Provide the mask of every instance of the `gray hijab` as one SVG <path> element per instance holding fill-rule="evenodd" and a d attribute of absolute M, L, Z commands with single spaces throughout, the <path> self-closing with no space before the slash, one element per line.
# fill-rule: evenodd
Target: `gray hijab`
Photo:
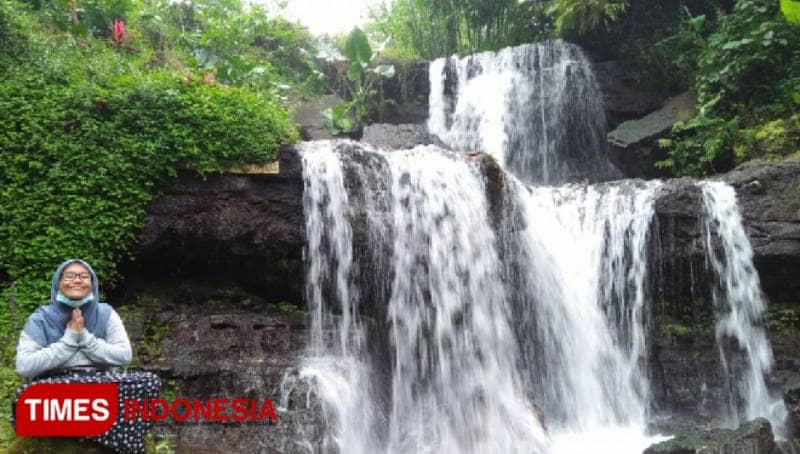
<path fill-rule="evenodd" d="M 78 263 L 87 269 L 91 275 L 92 291 L 92 296 L 91 300 L 80 306 L 85 328 L 96 336 L 104 339 L 106 335 L 106 326 L 111 313 L 111 307 L 99 301 L 99 282 L 95 272 L 87 262 L 79 259 L 69 259 L 60 264 L 52 276 L 50 300 L 49 304 L 38 307 L 28 319 L 23 331 L 30 336 L 39 344 L 44 347 L 59 340 L 64 334 L 67 324 L 71 317 L 72 308 L 56 300 L 59 290 L 59 286 L 63 271 L 69 264 Z"/>

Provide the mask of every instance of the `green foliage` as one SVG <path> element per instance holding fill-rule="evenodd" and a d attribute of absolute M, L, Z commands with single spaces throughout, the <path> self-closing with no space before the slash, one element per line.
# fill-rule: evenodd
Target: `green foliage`
<path fill-rule="evenodd" d="M 503 47 L 539 40 L 546 36 L 550 28 L 550 20 L 545 10 L 545 2 L 509 0 L 457 0 L 444 2 L 433 0 L 397 0 L 373 13 L 373 22 L 368 28 L 378 41 L 388 40 L 390 52 L 394 55 L 410 57 L 437 58 L 457 53 L 462 54 L 488 50 L 497 50 Z"/>
<path fill-rule="evenodd" d="M 549 11 L 553 15 L 555 28 L 558 34 L 585 33 L 601 27 L 606 28 L 624 12 L 628 5 L 628 0 L 555 0 Z"/>
<path fill-rule="evenodd" d="M 710 22 L 704 14 L 694 16 L 687 8 L 683 8 L 682 18 L 673 26 L 669 26 L 665 37 L 648 38 L 638 41 L 634 55 L 643 71 L 641 78 L 643 84 L 658 90 L 666 90 L 672 92 L 677 92 L 685 90 L 693 84 L 697 73 L 698 57 L 705 47 Z"/>
<path fill-rule="evenodd" d="M 668 151 L 668 158 L 657 165 L 672 169 L 676 175 L 702 175 L 726 170 L 742 160 L 760 156 L 774 157 L 795 152 L 799 146 L 797 107 L 800 90 L 800 51 L 796 45 L 800 40 L 800 28 L 789 25 L 780 14 L 777 3 L 770 0 L 739 0 L 731 14 L 720 18 L 717 30 L 709 36 L 698 59 L 694 88 L 698 96 L 699 114 L 695 119 L 675 125 L 672 136 L 660 143 Z"/>
<path fill-rule="evenodd" d="M 268 18 L 266 10 L 256 5 L 247 8 L 238 0 L 214 0 L 209 2 L 191 3 L 188 11 L 182 10 L 183 19 L 191 22 L 194 27 L 192 32 L 181 35 L 184 47 L 191 56 L 189 63 L 195 69 L 214 73 L 218 79 L 233 85 L 246 86 L 278 96 L 287 96 L 290 89 L 318 91 L 324 87 L 324 77 L 318 69 L 311 53 L 312 40 L 307 31 L 280 18 Z"/>
<path fill-rule="evenodd" d="M 367 119 L 373 117 L 379 108 L 375 100 L 379 92 L 374 86 L 382 78 L 394 78 L 395 70 L 393 65 L 381 64 L 375 65 L 375 56 L 365 33 L 356 26 L 348 36 L 344 46 L 344 54 L 339 54 L 329 47 L 325 49 L 329 60 L 335 61 L 340 60 L 336 66 L 338 73 L 338 78 L 344 89 L 342 95 L 350 99 L 349 101 L 325 110 L 322 114 L 323 124 L 331 134 L 348 133 L 361 128 Z"/>
<path fill-rule="evenodd" d="M 0 88 L 0 178 L 4 182 L 0 191 L 0 276 L 5 276 L 0 297 L 0 339 L 13 347 L 22 324 L 32 309 L 49 294 L 49 278 L 55 266 L 67 257 L 83 257 L 93 264 L 107 290 L 118 280 L 116 266 L 133 245 L 147 205 L 155 195 L 160 184 L 182 168 L 204 173 L 217 171 L 225 166 L 273 161 L 280 144 L 298 139 L 287 111 L 269 93 L 195 80 L 169 69 L 148 69 L 136 55 L 113 48 L 107 41 L 67 39 L 35 24 L 23 8 L 3 1 L 0 16 L 5 36 L 14 36 L 18 45 L 0 50 L 0 62 L 7 62 Z M 11 355 L 4 353 L 1 366 L 11 364 Z"/>
<path fill-rule="evenodd" d="M 17 388 L 22 384 L 22 379 L 18 376 L 13 368 L 7 367 L 0 367 L 0 401 L 4 403 L 0 408 L 0 446 L 7 446 L 15 437 L 12 426 L 8 423 L 11 418 L 11 403 L 15 396 Z"/>
<path fill-rule="evenodd" d="M 795 25 L 800 25 L 800 1 L 794 0 L 780 0 L 781 10 L 785 17 L 788 22 Z"/>
<path fill-rule="evenodd" d="M 800 311 L 796 306 L 772 304 L 768 308 L 766 320 L 766 325 L 771 333 L 792 334 L 800 333 Z"/>
<path fill-rule="evenodd" d="M 151 433 L 145 438 L 145 453 L 150 454 L 171 454 L 175 452 L 175 443 L 173 435 L 160 435 L 156 436 Z"/>

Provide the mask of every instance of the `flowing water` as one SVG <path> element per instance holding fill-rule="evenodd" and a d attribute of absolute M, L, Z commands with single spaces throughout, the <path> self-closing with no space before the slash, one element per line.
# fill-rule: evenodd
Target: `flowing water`
<path fill-rule="evenodd" d="M 347 141 L 302 143 L 307 246 L 306 300 L 312 317 L 311 341 L 300 371 L 285 383 L 290 390 L 301 382 L 308 385 L 308 402 L 317 401 L 322 432 L 300 433 L 297 446 L 308 453 L 638 453 L 662 437 L 647 433 L 651 403 L 647 360 L 651 302 L 647 265 L 654 205 L 665 185 L 661 182 L 621 181 L 596 184 L 531 185 L 537 183 L 561 183 L 590 168 L 605 172 L 607 162 L 596 136 L 605 126 L 593 76 L 579 50 L 560 41 L 432 62 L 429 128 L 454 150 L 487 150 L 495 159 L 428 146 L 385 152 Z M 768 395 L 764 377 L 772 362 L 769 344 L 759 322 L 765 308 L 732 188 L 720 183 L 703 183 L 704 224 L 709 262 L 719 280 L 712 293 L 718 313 L 717 335 L 726 375 L 731 382 L 730 421 L 768 415 L 777 423 L 786 410 Z M 738 350 L 725 347 L 728 337 L 737 340 Z"/>
<path fill-rule="evenodd" d="M 428 128 L 454 150 L 482 150 L 492 155 L 515 175 L 526 182 L 556 184 L 576 179 L 604 180 L 616 173 L 605 157 L 605 113 L 600 92 L 589 63 L 580 48 L 562 41 L 555 41 L 507 48 L 497 52 L 487 52 L 460 58 L 454 57 L 432 61 L 430 69 L 430 100 Z"/>
<path fill-rule="evenodd" d="M 741 422 L 751 420 L 757 417 L 767 417 L 772 423 L 774 432 L 779 435 L 785 435 L 784 421 L 788 413 L 781 398 L 771 396 L 766 386 L 765 377 L 773 365 L 772 350 L 761 322 L 766 312 L 766 305 L 760 287 L 758 275 L 753 265 L 753 251 L 743 226 L 734 188 L 721 182 L 704 182 L 702 186 L 703 196 L 703 223 L 707 256 L 716 278 L 712 291 L 713 299 L 718 314 L 716 325 L 716 335 L 724 376 L 727 382 L 728 412 L 726 416 L 728 426 L 737 427 Z M 728 346 L 727 339 L 735 340 L 736 346 Z"/>

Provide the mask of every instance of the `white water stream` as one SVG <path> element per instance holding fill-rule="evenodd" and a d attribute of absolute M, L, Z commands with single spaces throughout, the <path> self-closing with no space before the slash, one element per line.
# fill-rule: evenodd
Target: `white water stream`
<path fill-rule="evenodd" d="M 753 265 L 753 250 L 744 228 L 734 189 L 723 182 L 704 182 L 702 186 L 703 196 L 703 221 L 707 257 L 717 279 L 712 291 L 713 299 L 718 315 L 716 326 L 716 335 L 724 376 L 729 385 L 728 400 L 727 426 L 734 428 L 743 422 L 759 417 L 766 417 L 771 421 L 775 434 L 782 436 L 787 434 L 783 423 L 788 413 L 781 397 L 771 396 L 766 386 L 765 377 L 773 365 L 772 351 L 765 330 L 761 324 L 766 308 L 757 273 Z M 737 348 L 726 348 L 725 338 L 735 339 Z M 721 244 L 721 248 L 716 248 L 714 244 L 715 237 Z M 735 364 L 737 359 L 742 360 L 740 365 Z"/>

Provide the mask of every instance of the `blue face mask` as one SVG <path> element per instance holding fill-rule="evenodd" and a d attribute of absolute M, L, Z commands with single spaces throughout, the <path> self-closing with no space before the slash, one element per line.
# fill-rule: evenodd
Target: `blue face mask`
<path fill-rule="evenodd" d="M 59 291 L 56 296 L 56 300 L 68 306 L 73 308 L 77 308 L 88 302 L 92 300 L 93 296 L 91 292 L 85 297 L 80 300 L 73 300 L 67 297 Z"/>

